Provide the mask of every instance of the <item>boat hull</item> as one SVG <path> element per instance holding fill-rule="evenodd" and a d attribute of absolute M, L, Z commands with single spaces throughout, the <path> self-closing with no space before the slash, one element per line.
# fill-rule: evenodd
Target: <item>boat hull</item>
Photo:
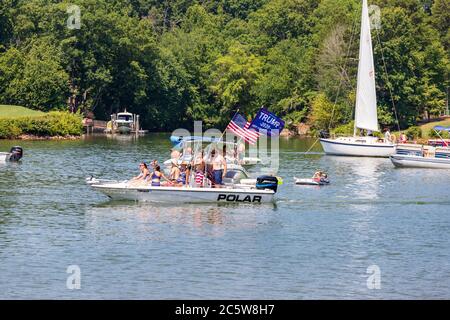
<path fill-rule="evenodd" d="M 117 129 L 119 133 L 124 134 L 129 134 L 131 131 L 131 126 L 127 125 L 118 125 L 118 128 Z"/>
<path fill-rule="evenodd" d="M 430 158 L 412 155 L 400 155 L 396 154 L 389 157 L 394 165 L 395 166 L 401 168 L 407 167 L 414 168 L 421 168 L 444 169 L 450 169 L 450 159 Z"/>
<path fill-rule="evenodd" d="M 5 162 L 9 161 L 11 154 L 12 153 L 0 152 L 0 162 Z"/>
<path fill-rule="evenodd" d="M 157 187 L 146 186 L 138 187 L 130 186 L 123 183 L 108 183 L 106 184 L 92 184 L 91 187 L 113 199 L 118 200 L 129 200 L 146 202 L 185 203 L 209 203 L 213 202 L 232 203 L 265 203 L 273 201 L 274 191 L 270 190 L 244 189 L 218 188 L 211 188 Z"/>
<path fill-rule="evenodd" d="M 381 157 L 388 157 L 395 153 L 395 145 L 386 143 L 369 143 L 365 144 L 356 142 L 349 139 L 349 141 L 334 139 L 320 139 L 321 144 L 326 154 L 334 155 L 351 156 Z"/>

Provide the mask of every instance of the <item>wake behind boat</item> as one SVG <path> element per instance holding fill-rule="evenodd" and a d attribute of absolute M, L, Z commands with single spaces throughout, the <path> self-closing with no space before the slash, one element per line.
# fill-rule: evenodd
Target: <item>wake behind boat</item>
<path fill-rule="evenodd" d="M 350 137 L 342 137 L 334 139 L 323 137 L 319 140 L 326 154 L 337 155 L 356 156 L 387 157 L 395 152 L 395 147 L 393 143 L 384 139 L 370 136 L 358 136 L 356 132 L 360 129 L 375 132 L 379 131 L 378 124 L 374 65 L 369 15 L 368 10 L 367 0 L 363 0 L 361 23 L 359 57 L 355 112 L 355 120 L 354 135 Z"/>
<path fill-rule="evenodd" d="M 162 202 L 171 203 L 175 202 L 188 203 L 222 202 L 229 203 L 265 203 L 273 201 L 273 197 L 277 190 L 277 177 L 258 177 L 256 185 L 237 184 L 220 188 L 183 187 L 161 186 L 155 187 L 148 185 L 135 185 L 127 181 L 99 180 L 92 177 L 85 180 L 93 189 L 103 193 L 112 199 L 119 200 L 128 200 L 148 202 Z"/>

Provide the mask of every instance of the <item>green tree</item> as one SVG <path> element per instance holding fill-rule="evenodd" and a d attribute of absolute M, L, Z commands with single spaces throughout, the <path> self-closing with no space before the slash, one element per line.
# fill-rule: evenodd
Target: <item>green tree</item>
<path fill-rule="evenodd" d="M 258 57 L 247 52 L 243 46 L 238 44 L 230 45 L 230 47 L 227 54 L 216 59 L 214 63 L 210 79 L 211 89 L 216 95 L 221 104 L 221 114 L 225 116 L 238 109 L 238 108 L 244 112 L 249 113 L 254 112 L 258 105 L 255 94 L 255 87 L 261 79 L 262 63 Z"/>
<path fill-rule="evenodd" d="M 64 107 L 66 102 L 68 87 L 68 75 L 61 66 L 61 52 L 58 48 L 54 47 L 48 39 L 43 38 L 30 42 L 30 48 L 25 52 L 21 52 L 14 48 L 10 49 L 0 57 L 0 87 L 4 88 L 0 91 L 5 102 L 18 105 L 23 105 L 45 111 Z"/>

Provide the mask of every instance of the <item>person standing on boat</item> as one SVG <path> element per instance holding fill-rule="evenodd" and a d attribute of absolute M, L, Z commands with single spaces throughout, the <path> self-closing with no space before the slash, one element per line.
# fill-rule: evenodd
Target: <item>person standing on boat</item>
<path fill-rule="evenodd" d="M 177 160 L 173 159 L 172 160 L 172 166 L 170 171 L 170 175 L 169 176 L 172 181 L 174 181 L 178 180 L 180 173 L 180 168 L 177 163 Z"/>
<path fill-rule="evenodd" d="M 388 128 L 387 129 L 386 127 L 384 136 L 385 142 L 392 142 L 392 138 L 390 132 Z"/>
<path fill-rule="evenodd" d="M 214 184 L 215 187 L 219 187 L 223 184 L 222 180 L 223 178 L 226 174 L 227 170 L 227 166 L 226 161 L 222 154 L 221 153 L 216 151 L 214 148 L 211 152 L 211 159 L 213 172 Z"/>
<path fill-rule="evenodd" d="M 194 159 L 193 165 L 195 172 L 195 183 L 197 187 L 203 187 L 204 180 L 205 174 L 205 170 L 204 151 L 202 150 L 198 156 Z"/>

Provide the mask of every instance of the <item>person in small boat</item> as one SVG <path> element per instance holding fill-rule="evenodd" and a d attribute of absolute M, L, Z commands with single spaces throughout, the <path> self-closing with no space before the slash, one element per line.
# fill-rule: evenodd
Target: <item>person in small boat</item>
<path fill-rule="evenodd" d="M 150 175 L 150 172 L 146 163 L 144 162 L 143 162 L 139 164 L 140 174 L 137 176 L 132 178 L 131 180 L 132 182 L 147 181 Z"/>
<path fill-rule="evenodd" d="M 151 186 L 161 186 L 161 177 L 170 183 L 170 180 L 162 173 L 159 165 L 156 165 L 151 175 Z"/>
<path fill-rule="evenodd" d="M 322 175 L 322 171 L 316 171 L 313 176 L 312 179 L 315 181 L 320 182 L 320 180 Z"/>
<path fill-rule="evenodd" d="M 323 171 L 316 171 L 313 176 L 312 179 L 317 182 L 328 182 L 328 175 Z"/>
<path fill-rule="evenodd" d="M 392 142 L 392 139 L 391 134 L 388 128 L 385 128 L 385 131 L 384 136 L 385 142 Z"/>

